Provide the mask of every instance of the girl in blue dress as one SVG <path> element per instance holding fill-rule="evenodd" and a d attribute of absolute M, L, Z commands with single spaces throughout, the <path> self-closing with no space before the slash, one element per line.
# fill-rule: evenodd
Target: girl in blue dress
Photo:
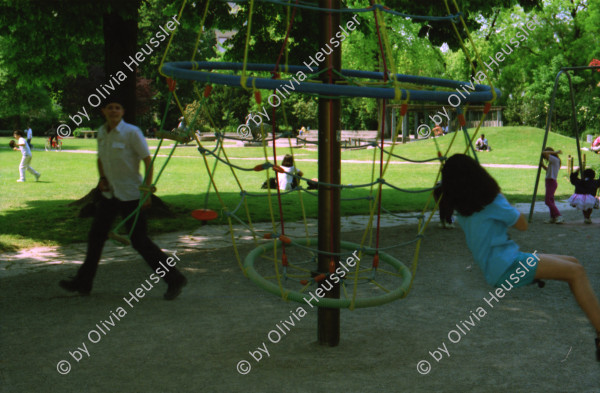
<path fill-rule="evenodd" d="M 510 226 L 522 231 L 527 229 L 528 225 L 524 215 L 510 205 L 502 194 L 496 181 L 471 157 L 461 154 L 456 154 L 447 160 L 442 170 L 442 192 L 447 204 L 457 211 L 457 221 L 464 231 L 468 247 L 484 274 L 486 281 L 491 285 L 508 290 L 532 283 L 534 279 L 553 279 L 567 282 L 576 300 L 596 330 L 595 346 L 597 360 L 600 361 L 600 304 L 591 286 L 584 268 L 575 257 L 563 255 L 526 253 L 519 250 L 519 246 L 508 236 L 507 231 Z"/>

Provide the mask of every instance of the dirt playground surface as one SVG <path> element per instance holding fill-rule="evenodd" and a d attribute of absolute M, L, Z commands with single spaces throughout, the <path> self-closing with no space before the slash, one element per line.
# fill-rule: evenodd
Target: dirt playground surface
<path fill-rule="evenodd" d="M 161 298 L 167 286 L 160 282 L 130 307 L 125 300 L 151 273 L 145 264 L 135 261 L 116 262 L 100 266 L 91 296 L 81 297 L 66 293 L 56 284 L 76 269 L 47 269 L 0 279 L 0 392 L 452 392 L 600 392 L 600 363 L 595 361 L 593 329 L 573 299 L 566 283 L 548 282 L 543 290 L 533 285 L 510 291 L 496 301 L 490 299 L 489 288 L 467 250 L 462 230 L 440 230 L 436 222 L 431 224 L 424 239 L 413 291 L 404 299 L 379 307 L 341 312 L 341 341 L 338 347 L 324 347 L 316 344 L 317 311 L 304 304 L 307 313 L 276 343 L 269 341 L 268 333 L 300 306 L 266 293 L 241 274 L 231 248 L 183 253 L 179 265 L 190 280 L 179 299 L 169 303 Z M 567 225 L 543 225 L 546 215 L 538 214 L 527 232 L 510 231 L 523 250 L 576 255 L 585 266 L 595 290 L 600 293 L 600 264 L 597 247 L 600 220 L 597 211 L 594 225 L 584 226 L 579 212 L 566 212 Z M 384 229 L 382 245 L 394 244 L 415 236 L 415 224 Z M 413 247 L 394 249 L 390 254 L 410 265 Z M 249 361 L 250 371 L 244 376 L 235 369 L 241 360 Z M 61 360 L 70 362 L 70 372 L 62 376 L 56 369 Z M 362 232 L 345 233 L 342 239 L 359 243 Z M 259 346 L 270 353 L 256 362 L 248 352 L 257 353 Z M 245 245 L 240 249 L 243 256 L 254 247 Z M 60 365 L 63 372 L 68 366 L 63 361 Z"/>

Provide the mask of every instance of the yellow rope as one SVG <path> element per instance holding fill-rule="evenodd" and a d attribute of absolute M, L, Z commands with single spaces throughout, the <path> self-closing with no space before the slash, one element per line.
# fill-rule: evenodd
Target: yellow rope
<path fill-rule="evenodd" d="M 241 76 L 240 81 L 242 88 L 247 89 L 246 83 L 247 77 L 246 70 L 247 72 L 247 66 L 248 52 L 251 34 L 251 27 L 253 10 L 254 4 L 254 0 L 250 0 L 250 6 L 247 25 L 247 31 L 244 52 L 243 67 Z"/>
<path fill-rule="evenodd" d="M 465 44 L 460 35 L 457 28 L 453 22 L 452 26 L 458 39 L 463 52 L 469 61 L 470 67 L 476 75 L 480 71 L 486 76 L 486 79 L 489 84 L 491 88 L 493 97 L 491 101 L 492 102 L 496 101 L 497 96 L 491 80 L 483 67 L 481 67 L 482 62 L 479 53 L 475 44 L 471 36 L 468 28 L 461 14 L 460 20 L 466 33 L 475 54 L 477 60 L 477 64 L 480 65 L 480 70 L 477 70 L 473 64 L 474 62 L 469 54 Z M 450 8 L 447 0 L 444 1 L 448 14 L 451 14 Z M 460 10 L 455 0 L 452 0 L 457 11 L 457 13 L 460 13 Z"/>
<path fill-rule="evenodd" d="M 195 45 L 192 55 L 191 61 L 193 62 L 198 51 L 198 49 L 200 38 L 203 32 L 204 26 L 210 2 L 210 0 L 207 0 L 207 1 L 202 19 L 200 25 L 199 33 L 198 34 Z"/>
<path fill-rule="evenodd" d="M 391 81 L 395 90 L 395 100 L 399 100 L 402 95 L 401 84 L 397 81 L 395 63 L 388 37 L 385 22 L 379 10 L 375 10 L 381 22 L 381 34 L 384 47 L 384 55 L 387 55 Z M 241 83 L 242 87 L 247 89 L 247 67 L 248 51 L 251 34 L 251 26 L 254 0 L 251 0 L 249 13 Z M 376 198 L 370 201 L 370 207 L 369 222 L 361 240 L 361 250 L 364 246 L 367 236 L 371 234 L 370 245 L 373 240 L 373 219 L 378 200 L 382 193 L 382 183 L 376 189 Z M 358 280 L 367 280 L 386 291 L 388 290 L 371 278 L 359 277 L 359 274 L 371 271 L 373 269 L 360 269 L 360 258 L 353 273 L 354 279 L 352 298 L 350 309 L 353 309 L 357 293 Z M 383 178 L 390 164 L 393 151 L 405 116 L 401 114 L 400 119 L 395 128 L 395 133 L 390 151 L 382 170 L 381 177 Z M 286 301 L 289 291 L 284 289 L 281 282 L 281 275 L 278 268 L 277 245 L 278 240 L 274 239 L 275 244 L 273 258 L 275 273 L 282 296 Z M 212 185 L 224 212 L 227 208 L 217 188 L 214 174 L 216 170 L 211 172 L 205 152 L 203 158 Z M 418 237 L 411 267 L 412 276 L 410 285 L 405 295 L 409 293 L 413 283 L 417 267 L 422 238 Z M 245 274 L 236 244 L 231 217 L 227 215 L 233 245 L 238 263 Z M 267 194 L 273 232 L 276 233 L 275 215 L 273 208 L 272 194 L 269 187 Z M 423 226 L 421 219 L 419 225 L 419 236 L 425 231 L 438 207 L 439 200 Z M 301 193 L 299 193 L 302 215 L 305 226 L 306 237 L 308 237 L 308 230 L 305 207 Z M 264 128 L 261 124 L 262 144 L 264 156 L 268 162 L 267 146 Z M 256 242 L 256 234 L 252 226 L 247 200 L 243 199 L 248 220 L 253 236 Z M 472 66 L 472 62 L 466 47 L 456 28 L 453 24 L 461 46 Z M 461 16 L 461 20 L 472 46 L 474 47 L 477 59 L 481 62 L 478 52 Z M 202 100 L 202 105 L 212 126 L 216 128 L 208 109 Z M 486 116 L 485 112 L 471 140 L 472 144 Z M 233 167 L 229 165 L 239 188 L 244 190 Z M 226 152 L 222 143 L 218 152 L 222 152 L 227 163 L 231 164 Z M 178 97 L 174 92 L 174 98 L 182 114 L 186 116 Z M 288 70 L 288 61 L 289 49 L 285 47 L 285 70 Z M 192 58 L 193 62 L 201 35 L 202 30 L 198 35 Z M 161 69 L 173 37 L 172 36 L 160 64 Z M 372 181 L 375 175 L 376 150 L 374 150 Z M 291 138 L 287 137 L 292 157 L 295 159 Z M 424 217 L 433 193 L 431 193 L 422 214 Z M 289 127 L 285 110 L 282 105 L 284 122 Z M 202 20 L 203 26 L 208 10 L 207 2 Z M 446 155 L 450 150 L 456 137 L 456 132 L 447 150 Z M 289 267 L 301 270 L 310 271 L 288 263 Z M 256 79 L 252 77 L 252 90 L 257 91 L 255 84 Z M 289 25 L 290 15 L 290 9 L 288 5 L 287 12 L 287 20 Z M 198 144 L 202 148 L 199 138 L 194 133 L 194 138 Z M 493 86 L 488 79 L 492 88 L 493 102 L 496 96 Z M 436 183 L 441 173 L 441 165 L 436 178 Z M 270 171 L 266 170 L 266 177 L 268 182 Z M 343 290 L 347 297 L 346 285 L 343 285 Z M 179 13 L 180 19 L 186 0 Z M 382 270 L 382 273 L 397 275 L 393 273 Z M 372 184 L 370 193 L 372 197 L 374 189 Z M 449 12 L 448 0 L 444 1 Z M 195 84 L 193 89 L 200 95 Z M 405 103 L 409 98 L 409 91 L 406 91 L 407 96 Z M 459 9 L 455 0 L 453 0 L 455 7 Z M 303 287 L 303 291 L 308 288 L 309 284 Z M 361 251 L 358 258 L 362 257 Z"/>
<path fill-rule="evenodd" d="M 388 69 L 395 91 L 395 100 L 400 100 L 401 98 L 402 90 L 396 76 L 397 70 L 394 57 L 393 52 L 391 48 L 390 41 L 387 33 L 387 29 L 384 17 L 380 9 L 376 9 L 377 16 L 380 23 L 380 31 L 383 43 L 384 43 L 384 54 L 388 61 Z"/>
<path fill-rule="evenodd" d="M 479 53 L 475 44 L 471 36 L 468 28 L 461 14 L 460 16 L 461 22 L 473 49 L 476 57 L 480 66 L 485 76 L 486 74 L 486 79 L 490 85 L 492 92 L 493 97 L 491 101 L 492 102 L 496 101 L 497 96 L 491 80 L 485 72 L 481 66 L 482 63 Z M 460 12 L 459 8 L 456 2 L 456 0 L 452 0 L 457 11 L 457 12 L 461 13 Z M 477 71 L 472 64 L 472 62 L 470 62 L 474 72 L 477 73 Z"/>
<path fill-rule="evenodd" d="M 166 48 L 158 68 L 160 75 L 164 77 L 168 77 L 162 71 L 162 69 L 165 59 L 167 55 L 172 41 L 175 36 L 177 30 L 177 28 L 169 38 Z M 183 12 L 185 6 L 188 0 L 184 0 L 180 9 L 177 20 L 181 20 L 181 16 Z"/>

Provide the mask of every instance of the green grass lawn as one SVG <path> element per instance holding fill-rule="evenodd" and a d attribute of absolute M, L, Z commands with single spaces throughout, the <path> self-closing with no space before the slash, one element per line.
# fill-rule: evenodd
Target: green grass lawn
<path fill-rule="evenodd" d="M 34 150 L 32 166 L 43 174 L 38 184 L 30 175 L 27 183 L 16 183 L 20 153 L 8 149 L 9 138 L 0 138 L 0 251 L 43 245 L 66 244 L 85 241 L 92 219 L 77 219 L 78 211 L 66 205 L 87 194 L 97 183 L 96 155 L 83 152 L 96 150 L 96 140 L 66 138 L 63 142 L 63 152 L 49 152 Z M 167 203 L 176 214 L 175 218 L 150 220 L 150 233 L 195 229 L 200 224 L 189 215 L 192 210 L 204 207 L 209 181 L 204 160 L 194 146 L 177 148 L 159 181 L 157 195 Z M 544 130 L 526 127 L 484 128 L 493 151 L 479 154 L 480 161 L 485 164 L 518 164 L 537 165 Z M 488 168 L 512 203 L 530 201 L 537 169 Z M 389 167 L 384 179 L 398 187 L 413 190 L 431 187 L 438 170 L 438 165 L 395 164 Z M 247 197 L 248 209 L 254 222 L 271 220 L 270 214 L 268 192 L 259 188 L 266 179 L 266 172 L 243 171 L 235 170 L 236 174 L 244 190 L 261 197 Z M 379 159 L 381 151 L 375 149 L 343 150 L 342 160 L 366 161 L 360 163 L 342 162 L 342 184 L 362 184 L 371 182 L 373 158 Z M 443 137 L 396 145 L 393 153 L 413 159 L 424 159 L 436 156 L 438 148 L 445 153 L 455 133 Z M 384 186 L 382 197 L 384 207 L 392 211 L 417 211 L 423 208 L 429 194 L 402 193 Z M 289 221 L 298 220 L 302 217 L 301 198 L 308 217 L 318 217 L 317 198 L 308 194 L 295 192 L 281 196 L 284 218 Z M 240 188 L 227 165 L 219 163 L 215 172 L 216 184 L 229 211 L 233 210 L 241 203 Z M 246 148 L 227 146 L 225 151 L 233 164 L 249 168 L 266 161 L 263 148 Z M 309 178 L 318 176 L 318 154 L 314 149 L 294 148 L 298 166 Z M 575 140 L 552 133 L 547 144 L 563 151 L 563 165 L 566 165 L 566 154 L 576 155 Z M 370 202 L 363 200 L 342 201 L 342 215 L 368 214 Z M 557 198 L 567 198 L 573 191 L 565 171 L 561 171 Z M 343 189 L 342 199 L 369 197 L 369 189 Z M 207 207 L 222 214 L 221 205 L 212 188 L 209 194 Z M 457 134 L 451 153 L 463 152 L 466 148 L 463 134 Z M 596 169 L 600 168 L 597 156 L 587 152 L 588 165 Z M 279 221 L 276 191 L 271 198 L 275 219 Z M 155 166 L 155 175 L 166 161 L 166 157 L 158 157 Z M 278 158 L 289 152 L 289 148 L 277 147 Z M 34 148 L 43 148 L 42 138 L 34 138 Z M 168 155 L 171 147 L 162 147 L 160 155 Z M 213 170 L 214 158 L 207 158 L 208 166 Z M 158 146 L 158 140 L 148 140 L 151 147 Z M 212 223 L 226 223 L 222 215 Z M 245 217 L 243 205 L 237 214 Z M 214 146 L 215 142 L 207 142 L 206 147 Z M 267 156 L 273 156 L 272 149 L 268 149 Z"/>

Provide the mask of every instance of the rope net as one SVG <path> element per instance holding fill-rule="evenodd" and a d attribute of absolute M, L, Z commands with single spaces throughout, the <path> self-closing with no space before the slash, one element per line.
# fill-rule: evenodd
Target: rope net
<path fill-rule="evenodd" d="M 153 164 L 166 138 L 175 141 L 154 182 L 152 190 L 143 190 L 140 206 L 153 190 L 179 144 L 195 141 L 208 181 L 203 207 L 192 212 L 195 217 L 205 222 L 219 217 L 227 222 L 238 265 L 242 272 L 263 288 L 287 300 L 304 301 L 319 284 L 338 282 L 341 286 L 341 299 L 321 299 L 318 306 L 355 308 L 379 305 L 405 296 L 410 292 L 416 273 L 421 243 L 426 229 L 438 207 L 432 192 L 438 183 L 443 163 L 454 145 L 459 132 L 453 132 L 449 142 L 435 142 L 431 157 L 412 159 L 395 152 L 408 104 L 411 100 L 444 102 L 459 82 L 397 74 L 384 14 L 451 23 L 471 64 L 470 52 L 479 57 L 457 5 L 453 2 L 456 12 L 452 13 L 446 0 L 447 17 L 421 17 L 405 15 L 379 4 L 359 9 L 344 9 L 334 11 L 360 13 L 366 22 L 369 13 L 377 36 L 382 72 L 312 70 L 287 64 L 289 36 L 298 8 L 327 10 L 303 1 L 286 2 L 274 0 L 263 1 L 286 7 L 286 36 L 275 63 L 270 65 L 248 64 L 248 49 L 251 41 L 254 0 L 249 0 L 244 63 L 211 65 L 211 71 L 228 69 L 241 71 L 241 75 L 200 71 L 208 62 L 193 62 L 201 33 L 197 36 L 191 63 L 164 63 L 174 35 L 170 39 L 160 66 L 161 74 L 167 78 L 169 95 L 161 127 L 157 135 L 161 140 L 153 158 Z M 220 132 L 212 119 L 219 113 L 212 113 L 208 105 L 213 83 L 241 87 L 251 92 L 259 108 L 269 109 L 263 99 L 263 93 L 276 94 L 278 88 L 293 80 L 297 82 L 295 90 L 320 97 L 376 96 L 383 99 L 383 108 L 389 103 L 400 105 L 400 116 L 390 140 L 383 138 L 387 120 L 383 110 L 376 138 L 341 148 L 345 151 L 373 149 L 370 165 L 371 180 L 362 184 L 332 184 L 321 182 L 301 173 L 287 173 L 282 166 L 282 157 L 289 153 L 295 165 L 303 160 L 297 152 L 300 144 L 308 152 L 320 141 L 295 136 L 292 132 L 275 133 L 280 121 L 290 130 L 285 99 L 272 108 L 269 127 L 262 122 L 254 128 L 247 118 L 247 133 L 243 135 Z M 319 187 L 336 187 L 342 191 L 342 203 L 368 203 L 368 218 L 359 243 L 342 242 L 342 252 L 330 253 L 319 249 L 307 213 L 314 205 Z M 383 204 L 384 189 L 388 191 L 429 195 L 421 212 L 413 215 L 418 221 L 417 230 L 413 238 L 392 244 L 381 244 L 382 214 L 397 215 Z M 391 166 L 400 168 L 399 163 L 437 164 L 437 174 L 431 181 L 431 186 L 417 189 L 408 185 L 397 185 L 385 178 Z M 487 103 L 474 134 L 469 135 L 464 114 L 466 107 L 457 109 L 465 150 L 476 157 L 473 142 L 497 94 L 493 86 L 477 86 L 477 91 L 466 101 Z M 231 144 L 251 142 L 260 147 L 262 154 L 258 164 L 248 165 L 248 161 L 230 154 Z M 194 111 L 186 111 L 178 98 L 176 78 L 192 83 L 197 103 Z M 294 176 L 297 186 L 290 190 L 267 188 L 266 192 L 257 192 L 257 173 L 268 184 L 272 177 L 277 184 L 281 176 Z M 170 102 L 175 102 L 188 127 L 172 132 L 163 129 Z M 259 199 L 263 209 L 268 209 L 269 229 L 258 230 L 253 220 L 249 200 Z M 286 231 L 286 219 L 290 214 L 291 197 L 300 208 L 302 230 Z M 203 141 L 205 136 L 195 131 L 200 115 L 208 120 L 214 132 L 214 144 Z M 238 238 L 250 235 L 256 248 L 242 261 L 237 242 Z M 310 85 L 320 83 L 323 72 L 339 81 L 325 94 Z M 318 254 L 330 256 L 332 263 L 329 273 L 316 272 Z M 233 203 L 222 195 L 221 186 L 229 187 L 232 180 L 239 192 L 239 198 Z M 407 267 L 387 252 L 402 253 L 399 249 L 411 250 L 402 254 L 411 260 Z M 461 38 L 457 26 L 459 22 L 467 33 L 470 50 Z M 202 32 L 210 1 L 206 2 L 200 30 Z M 339 260 L 346 270 L 335 269 L 334 260 Z M 294 76 L 301 72 L 306 78 L 298 81 Z M 186 4 L 185 0 L 179 14 L 180 19 Z M 122 237 L 112 235 L 116 240 L 127 241 Z M 242 228 L 241 234 L 236 233 L 236 226 Z M 424 90 L 431 85 L 436 87 L 432 90 Z M 132 214 L 137 219 L 139 209 Z M 283 80 L 282 75 L 293 75 Z"/>

